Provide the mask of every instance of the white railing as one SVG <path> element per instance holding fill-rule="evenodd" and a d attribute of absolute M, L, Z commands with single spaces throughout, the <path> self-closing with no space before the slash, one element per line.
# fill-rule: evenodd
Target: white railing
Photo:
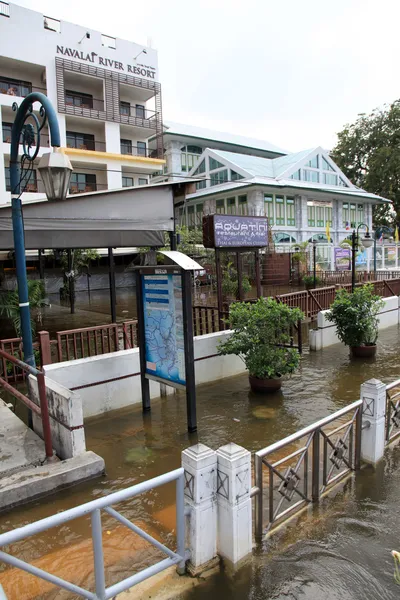
<path fill-rule="evenodd" d="M 29 573 L 88 600 L 105 600 L 113 598 L 118 594 L 152 576 L 174 565 L 178 565 L 178 572 L 183 573 L 185 569 L 185 520 L 184 497 L 184 469 L 180 468 L 128 488 L 62 512 L 0 535 L 0 548 L 4 547 L 24 539 L 83 516 L 90 515 L 94 558 L 95 592 L 87 590 L 30 564 L 1 550 L 0 555 L 0 561 Z M 166 554 L 166 558 L 111 586 L 106 588 L 103 552 L 101 514 L 103 510 L 129 529 Z M 176 481 L 176 527 L 177 549 L 173 551 L 144 531 L 115 510 L 112 506 L 173 481 Z M 7 598 L 2 590 L 0 585 L 0 600 Z"/>

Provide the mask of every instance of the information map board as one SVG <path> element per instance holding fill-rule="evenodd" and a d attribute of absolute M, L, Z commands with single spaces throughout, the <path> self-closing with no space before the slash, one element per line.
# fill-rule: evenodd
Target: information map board
<path fill-rule="evenodd" d="M 184 387 L 186 383 L 185 368 L 185 341 L 184 336 L 183 313 L 182 278 L 181 274 L 162 273 L 163 269 L 156 269 L 160 274 L 141 274 L 142 286 L 144 326 L 145 372 L 151 378 L 162 381 L 174 387 Z"/>

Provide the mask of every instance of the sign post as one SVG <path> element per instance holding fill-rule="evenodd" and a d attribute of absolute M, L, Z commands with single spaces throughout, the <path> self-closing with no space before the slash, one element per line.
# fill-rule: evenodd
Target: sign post
<path fill-rule="evenodd" d="M 180 260 L 182 264 L 141 267 L 136 270 L 136 285 L 139 343 L 143 413 L 151 410 L 149 381 L 155 381 L 186 392 L 187 408 L 187 422 L 189 432 L 195 432 L 197 428 L 193 331 L 191 271 L 203 268 L 187 257 L 178 252 L 171 251 L 164 253 L 174 260 Z"/>

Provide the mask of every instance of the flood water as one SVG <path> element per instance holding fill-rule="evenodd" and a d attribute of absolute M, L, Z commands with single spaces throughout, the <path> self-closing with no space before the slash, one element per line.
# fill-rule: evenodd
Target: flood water
<path fill-rule="evenodd" d="M 105 458 L 107 475 L 0 516 L 0 531 L 6 531 L 95 498 L 127 487 L 180 466 L 180 456 L 183 449 L 199 441 L 215 449 L 227 442 L 233 441 L 254 452 L 335 411 L 358 398 L 361 383 L 372 377 L 381 378 L 385 383 L 398 379 L 400 370 L 399 330 L 395 327 L 381 331 L 377 357 L 368 361 L 351 360 L 347 348 L 338 345 L 318 353 L 304 353 L 298 373 L 285 381 L 281 392 L 267 399 L 249 392 L 248 378 L 243 375 L 200 386 L 197 390 L 198 418 L 198 434 L 187 434 L 185 398 L 182 394 L 152 401 L 152 413 L 143 417 L 139 404 L 89 421 L 85 425 L 87 447 Z M 280 598 L 398 598 L 400 591 L 393 583 L 391 549 L 400 549 L 400 521 L 397 516 L 400 499 L 399 452 L 395 450 L 375 473 L 367 468 L 333 500 L 328 499 L 315 511 L 314 520 L 306 519 L 298 526 L 289 527 L 279 546 L 274 542 L 253 557 L 235 576 L 224 574 L 213 578 L 181 600 L 196 600 L 208 597 L 265 599 Z M 26 559 L 34 559 L 54 572 L 80 585 L 91 582 L 92 557 L 89 539 L 90 528 L 88 520 L 81 519 L 17 544 L 12 547 L 13 554 Z M 173 543 L 174 513 L 174 488 L 170 485 L 124 503 L 121 512 L 167 543 Z M 149 562 L 150 550 L 131 541 L 136 536 L 116 526 L 115 521 L 105 515 L 104 522 L 108 584 Z M 75 597 L 68 593 L 37 589 L 31 576 L 18 578 L 15 572 L 10 576 L 0 573 L 0 581 L 6 589 L 9 600 L 34 598 L 69 599 Z"/>

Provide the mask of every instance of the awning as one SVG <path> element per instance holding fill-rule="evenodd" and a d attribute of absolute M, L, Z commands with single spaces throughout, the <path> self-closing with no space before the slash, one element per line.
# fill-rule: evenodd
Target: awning
<path fill-rule="evenodd" d="M 174 195 L 183 195 L 186 182 L 168 182 L 152 185 L 71 195 L 62 201 L 40 200 L 23 204 L 23 209 L 26 249 L 35 249 L 117 247 L 164 246 L 164 232 L 174 230 Z M 0 250 L 14 249 L 11 213 L 11 205 L 0 206 Z"/>

